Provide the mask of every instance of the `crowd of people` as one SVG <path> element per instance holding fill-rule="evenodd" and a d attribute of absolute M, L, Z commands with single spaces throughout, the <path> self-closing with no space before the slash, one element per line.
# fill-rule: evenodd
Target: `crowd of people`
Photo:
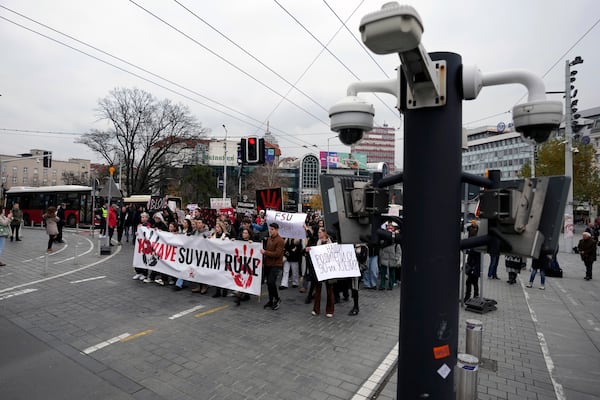
<path fill-rule="evenodd" d="M 138 225 L 182 235 L 199 236 L 209 239 L 259 242 L 262 246 L 261 252 L 263 259 L 263 283 L 267 285 L 268 299 L 264 305 L 265 310 L 278 310 L 282 304 L 281 291 L 291 288 L 306 296 L 305 303 L 313 305 L 312 316 L 321 315 L 321 288 L 325 285 L 325 317 L 333 317 L 336 303 L 353 300 L 353 305 L 349 315 L 355 316 L 359 313 L 358 293 L 361 280 L 365 289 L 392 290 L 399 282 L 400 274 L 396 272 L 400 268 L 401 248 L 399 244 L 384 240 L 377 247 L 359 243 L 354 246 L 361 271 L 361 277 L 351 278 L 331 279 L 319 282 L 310 257 L 311 248 L 336 241 L 326 231 L 323 219 L 316 213 L 308 213 L 304 226 L 306 236 L 304 240 L 280 237 L 278 223 L 267 224 L 264 211 L 254 214 L 238 214 L 233 222 L 228 214 L 212 215 L 201 209 L 180 213 L 166 207 L 162 210 L 151 214 L 135 208 L 115 209 L 116 217 L 117 243 L 121 245 L 121 239 L 133 239 Z M 188 281 L 136 266 L 132 279 L 163 286 L 167 285 L 178 291 L 188 288 L 193 292 L 218 298 L 232 295 L 236 306 L 250 299 L 250 295 L 243 293 L 231 293 L 226 289 Z M 397 222 L 390 221 L 384 226 L 388 231 L 400 233 Z M 111 220 L 108 216 L 108 234 L 112 239 Z M 381 262 L 377 261 L 381 251 Z M 365 282 L 376 282 L 371 285 Z M 368 265 L 374 266 L 371 270 Z"/>

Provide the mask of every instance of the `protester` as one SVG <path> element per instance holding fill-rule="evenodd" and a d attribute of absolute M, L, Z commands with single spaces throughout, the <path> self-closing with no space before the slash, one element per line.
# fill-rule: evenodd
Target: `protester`
<path fill-rule="evenodd" d="M 260 251 L 263 256 L 264 271 L 267 276 L 267 281 L 269 300 L 264 306 L 265 309 L 270 308 L 273 310 L 279 309 L 281 302 L 277 285 L 277 279 L 283 267 L 283 258 L 285 243 L 283 238 L 278 234 L 279 226 L 276 222 L 269 225 L 269 236 L 265 244 L 265 248 L 261 249 Z"/>
<path fill-rule="evenodd" d="M 147 278 L 148 270 L 143 268 L 135 267 L 134 268 L 134 269 L 136 273 L 131 279 L 143 281 Z M 149 214 L 145 212 L 141 212 L 143 213 L 140 213 L 140 222 L 137 227 L 144 227 L 149 228 L 152 226 L 149 222 Z M 134 239 L 131 240 L 134 241 Z"/>
<path fill-rule="evenodd" d="M 11 234 L 10 239 L 12 243 L 14 237 L 16 241 L 22 241 L 19 237 L 19 232 L 23 219 L 23 215 L 21 209 L 20 211 L 19 203 L 14 203 L 10 213 L 11 222 L 10 220 Z"/>
<path fill-rule="evenodd" d="M 58 225 L 57 227 L 58 218 L 56 214 L 56 209 L 54 206 L 50 206 L 42 216 L 46 227 L 46 232 L 49 237 L 47 248 L 48 253 L 53 253 L 52 245 L 55 239 L 58 234 Z"/>
<path fill-rule="evenodd" d="M 319 281 L 316 283 L 313 308 L 311 313 L 314 317 L 320 314 L 320 304 L 322 288 L 322 284 L 325 283 L 326 291 L 326 305 L 325 309 L 326 313 L 326 317 L 331 318 L 334 314 L 335 301 L 334 296 L 334 290 L 335 278 L 323 281 Z M 327 244 L 332 242 L 324 227 L 320 227 L 318 231 L 319 240 L 317 241 L 316 246 Z M 311 250 L 310 246 L 307 251 Z"/>
<path fill-rule="evenodd" d="M 3 207 L 0 204 L 0 257 L 4 249 L 6 238 L 10 233 L 10 218 L 7 216 L 5 216 Z M 6 266 L 6 264 L 0 261 L 0 266 Z"/>

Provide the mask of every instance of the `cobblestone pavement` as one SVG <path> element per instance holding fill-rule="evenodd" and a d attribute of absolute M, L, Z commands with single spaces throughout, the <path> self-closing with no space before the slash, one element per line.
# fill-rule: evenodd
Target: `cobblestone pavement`
<path fill-rule="evenodd" d="M 385 291 L 360 290 L 360 315 L 348 316 L 352 301 L 336 305 L 335 318 L 313 317 L 297 289 L 282 290 L 283 305 L 278 311 L 264 310 L 257 297 L 236 307 L 231 298 L 214 298 L 193 293 L 188 289 L 179 292 L 154 284 L 132 280 L 132 244 L 112 247 L 112 255 L 98 255 L 98 239 L 86 231 L 65 233 L 66 244 L 55 245 L 56 251 L 48 257 L 45 252 L 46 235 L 40 228 L 25 228 L 22 242 L 7 243 L 0 259 L 8 265 L 0 268 L 0 393 L 10 399 L 67 398 L 109 399 L 333 399 L 396 398 L 395 366 L 399 319 L 399 290 Z M 482 315 L 461 311 L 460 328 L 463 333 L 467 317 L 483 321 L 483 366 L 479 371 L 479 399 L 597 399 L 600 392 L 600 325 L 597 281 L 583 281 L 583 267 L 575 255 L 561 254 L 560 260 L 565 272 L 565 279 L 548 278 L 545 291 L 523 288 L 528 275 L 521 273 L 520 284 L 511 286 L 502 281 L 485 281 L 484 296 L 498 301 L 498 310 Z M 464 334 L 460 335 L 459 351 L 464 351 Z"/>

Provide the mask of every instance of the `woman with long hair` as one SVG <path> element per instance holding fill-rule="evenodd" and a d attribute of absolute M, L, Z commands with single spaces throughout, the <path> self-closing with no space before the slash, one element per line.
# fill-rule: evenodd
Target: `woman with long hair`
<path fill-rule="evenodd" d="M 58 234 L 58 223 L 57 225 L 59 219 L 56 214 L 57 209 L 53 206 L 50 206 L 43 215 L 42 217 L 45 223 L 46 228 L 46 232 L 49 237 L 47 248 L 48 253 L 53 253 L 52 245 L 55 239 Z"/>
<path fill-rule="evenodd" d="M 322 284 L 325 283 L 326 291 L 326 317 L 330 318 L 333 317 L 335 300 L 334 295 L 334 289 L 335 279 L 330 279 L 328 280 L 316 282 L 314 298 L 314 303 L 312 313 L 313 317 L 320 314 L 320 302 L 321 298 Z M 324 227 L 320 227 L 318 230 L 318 238 L 316 246 L 332 243 L 332 242 Z M 306 249 L 310 252 L 310 247 Z"/>

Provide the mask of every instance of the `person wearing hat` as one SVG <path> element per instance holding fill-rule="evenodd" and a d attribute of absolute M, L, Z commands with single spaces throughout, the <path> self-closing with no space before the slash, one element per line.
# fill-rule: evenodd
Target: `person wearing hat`
<path fill-rule="evenodd" d="M 277 280 L 283 268 L 283 259 L 285 244 L 285 240 L 278 234 L 279 225 L 274 222 L 269 225 L 269 236 L 265 244 L 265 248 L 260 250 L 263 257 L 264 272 L 267 277 L 267 283 L 269 300 L 264 306 L 265 309 L 270 308 L 273 310 L 277 310 L 280 306 L 281 301 L 278 290 L 277 284 Z"/>
<path fill-rule="evenodd" d="M 57 208 L 57 216 L 59 219 L 57 223 L 58 230 L 58 234 L 54 240 L 58 243 L 64 243 L 63 238 L 63 227 L 66 225 L 65 216 L 66 203 L 62 202 Z"/>
<path fill-rule="evenodd" d="M 591 233 L 586 231 L 582 233 L 582 238 L 579 242 L 577 248 L 581 257 L 586 269 L 586 275 L 584 279 L 588 281 L 592 279 L 592 265 L 596 258 L 596 253 L 597 243 L 592 237 Z"/>

